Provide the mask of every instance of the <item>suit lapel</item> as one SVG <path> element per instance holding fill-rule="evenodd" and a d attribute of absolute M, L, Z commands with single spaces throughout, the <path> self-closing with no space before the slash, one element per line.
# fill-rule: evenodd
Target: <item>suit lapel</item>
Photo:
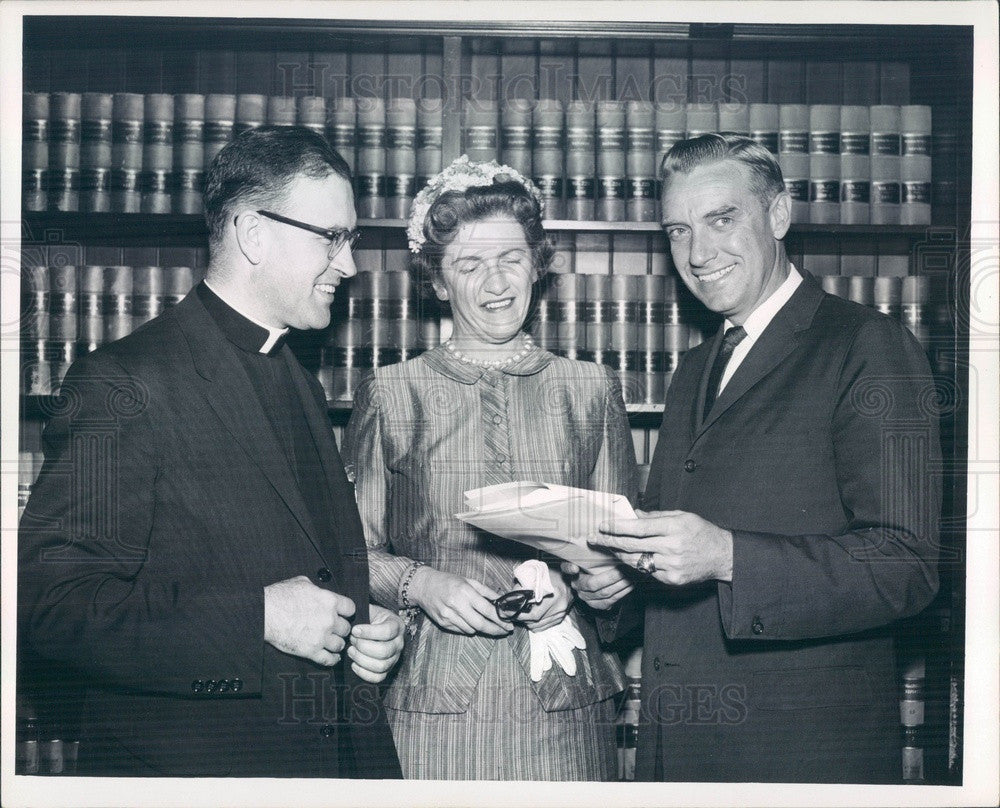
<path fill-rule="evenodd" d="M 720 416 L 781 363 L 798 345 L 798 332 L 808 327 L 823 295 L 822 290 L 809 273 L 802 273 L 804 277 L 799 287 L 785 305 L 778 311 L 730 379 L 704 420 L 696 430 L 695 441 L 718 420 Z M 703 371 L 695 417 L 702 411 L 710 367 L 721 343 L 721 330 L 711 356 Z"/>
<path fill-rule="evenodd" d="M 284 451 L 244 368 L 193 291 L 176 309 L 179 323 L 187 338 L 196 369 L 205 382 L 201 389 L 207 401 L 226 429 L 267 479 L 296 519 L 317 551 L 324 556 L 316 538 L 316 532 Z"/>

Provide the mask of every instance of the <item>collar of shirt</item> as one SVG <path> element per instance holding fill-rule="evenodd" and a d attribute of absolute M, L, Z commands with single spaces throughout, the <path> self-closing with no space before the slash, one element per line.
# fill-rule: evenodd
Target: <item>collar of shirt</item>
<path fill-rule="evenodd" d="M 206 281 L 202 281 L 199 293 L 203 287 L 205 294 L 199 294 L 210 313 L 230 341 L 247 352 L 256 352 L 267 355 L 271 354 L 282 344 L 282 339 L 288 332 L 290 328 L 278 329 L 262 324 L 237 309 Z"/>
<path fill-rule="evenodd" d="M 786 304 L 802 281 L 802 276 L 793 264 L 789 263 L 789 272 L 787 277 L 778 288 L 749 315 L 743 325 L 747 335 L 736 347 L 726 367 L 720 382 L 719 392 L 723 389 L 756 342 L 781 308 Z M 724 330 L 735 325 L 727 318 L 724 323 Z"/>
<path fill-rule="evenodd" d="M 463 362 L 442 345 L 422 354 L 421 358 L 435 371 L 462 384 L 476 384 L 490 369 L 470 363 Z M 536 346 L 521 359 L 494 370 L 516 376 L 527 376 L 536 374 L 549 365 L 555 357 L 549 352 Z"/>

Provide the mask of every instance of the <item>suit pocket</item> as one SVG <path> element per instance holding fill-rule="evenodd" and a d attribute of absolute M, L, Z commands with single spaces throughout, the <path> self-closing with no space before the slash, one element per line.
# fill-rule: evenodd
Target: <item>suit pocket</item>
<path fill-rule="evenodd" d="M 874 694 L 867 672 L 861 666 L 840 666 L 799 669 L 756 671 L 751 674 L 751 686 L 750 701 L 756 708 L 764 710 L 791 710 L 835 707 L 866 706 L 874 703 Z"/>

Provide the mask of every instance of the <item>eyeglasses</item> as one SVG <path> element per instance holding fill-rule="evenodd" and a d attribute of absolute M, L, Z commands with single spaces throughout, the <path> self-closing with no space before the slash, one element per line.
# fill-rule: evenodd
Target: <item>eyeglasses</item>
<path fill-rule="evenodd" d="M 495 608 L 498 616 L 501 620 L 511 620 L 530 608 L 531 602 L 534 596 L 533 590 L 521 589 L 511 591 L 498 597 L 497 599 L 490 601 Z"/>
<path fill-rule="evenodd" d="M 323 228 L 296 220 L 265 210 L 256 210 L 258 214 L 279 222 L 299 228 L 316 234 L 325 238 L 330 242 L 329 246 L 328 259 L 332 260 L 345 245 L 352 250 L 362 236 L 362 231 L 358 229 L 349 230 L 343 229 L 331 229 Z"/>

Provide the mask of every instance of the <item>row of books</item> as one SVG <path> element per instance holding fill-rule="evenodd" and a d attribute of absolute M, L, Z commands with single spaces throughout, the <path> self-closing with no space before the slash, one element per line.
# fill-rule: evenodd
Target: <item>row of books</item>
<path fill-rule="evenodd" d="M 553 274 L 548 277 L 537 302 L 530 327 L 538 345 L 563 356 L 605 364 L 620 372 L 627 403 L 661 403 L 672 373 L 684 352 L 700 343 L 717 325 L 673 275 Z M 195 272 L 189 267 L 66 266 L 26 268 L 22 307 L 25 394 L 52 394 L 74 357 L 127 334 L 185 296 L 195 281 Z M 408 359 L 441 343 L 442 316 L 436 304 L 420 296 L 408 271 L 361 272 L 346 285 L 347 299 L 335 318 L 319 360 L 319 377 L 331 401 L 350 401 L 364 371 Z M 821 282 L 831 292 L 876 308 L 903 321 L 929 349 L 931 342 L 930 290 L 928 277 L 824 276 Z"/>
<path fill-rule="evenodd" d="M 264 125 L 302 125 L 326 136 L 355 172 L 357 210 L 362 218 L 405 218 L 416 190 L 441 169 L 442 105 L 440 100 L 357 98 L 326 99 L 319 96 L 268 96 L 257 94 L 169 94 L 28 92 L 23 95 L 23 203 L 26 210 L 143 213 L 201 213 L 204 173 L 221 147 L 242 131 Z"/>
<path fill-rule="evenodd" d="M 659 216 L 659 166 L 666 151 L 680 139 L 710 132 L 731 131 L 747 135 L 778 156 L 793 203 L 793 220 L 800 223 L 930 224 L 933 157 L 943 178 L 933 193 L 953 196 L 955 137 L 933 136 L 930 106 L 684 103 L 523 101 L 515 99 L 504 102 L 466 100 L 462 112 L 462 149 L 474 160 L 498 160 L 533 178 L 544 195 L 548 219 L 619 221 L 657 221 Z M 440 99 L 344 97 L 190 94 L 24 93 L 24 203 L 26 210 L 67 210 L 164 213 L 200 213 L 202 177 L 212 158 L 235 133 L 264 124 L 304 125 L 326 135 L 355 171 L 357 208 L 361 218 L 406 218 L 415 192 L 441 168 L 443 107 Z"/>

